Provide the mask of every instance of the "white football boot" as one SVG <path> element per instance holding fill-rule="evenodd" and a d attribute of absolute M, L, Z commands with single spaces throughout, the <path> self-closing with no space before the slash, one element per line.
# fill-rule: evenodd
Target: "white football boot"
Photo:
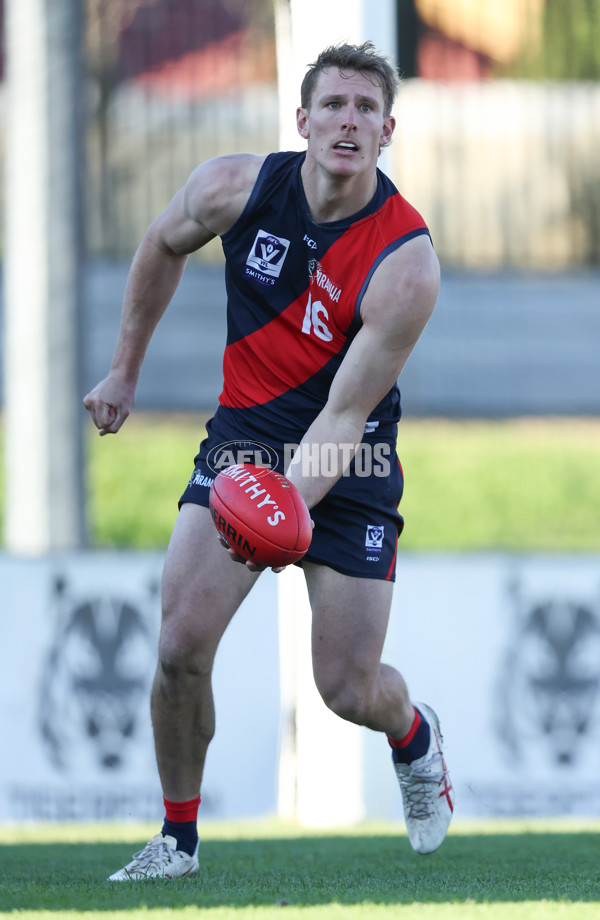
<path fill-rule="evenodd" d="M 193 876 L 197 873 L 199 866 L 197 844 L 194 854 L 190 855 L 177 849 L 177 840 L 173 837 L 156 834 L 143 849 L 134 854 L 132 861 L 123 868 L 110 876 L 108 881 L 133 881 L 151 878 L 159 878 L 172 879 L 178 877 Z"/>
<path fill-rule="evenodd" d="M 429 747 L 425 755 L 408 764 L 394 762 L 394 766 L 400 786 L 409 841 L 413 849 L 419 854 L 429 854 L 436 850 L 444 840 L 454 811 L 454 791 L 445 762 L 442 749 L 442 738 L 438 717 L 430 707 L 421 703 L 415 703 L 416 708 L 428 722 L 431 730 Z"/>

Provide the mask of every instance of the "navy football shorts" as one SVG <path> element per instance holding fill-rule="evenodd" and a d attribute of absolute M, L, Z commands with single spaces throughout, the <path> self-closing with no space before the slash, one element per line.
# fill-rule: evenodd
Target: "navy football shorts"
<path fill-rule="evenodd" d="M 310 512 L 315 524 L 311 545 L 304 559 L 314 563 L 327 565 L 345 575 L 394 581 L 398 538 L 405 522 L 397 510 L 403 491 L 403 472 L 395 450 L 395 439 L 379 439 L 376 446 L 367 441 L 361 446 L 346 475 L 342 476 L 322 500 Z M 251 448 L 257 443 L 252 441 L 234 441 L 213 445 L 210 436 L 200 446 L 200 451 L 195 460 L 195 469 L 178 505 L 189 502 L 208 507 L 210 487 L 220 469 L 237 462 L 259 462 L 284 472 L 284 464 L 280 451 L 262 444 L 263 454 L 257 457 Z"/>

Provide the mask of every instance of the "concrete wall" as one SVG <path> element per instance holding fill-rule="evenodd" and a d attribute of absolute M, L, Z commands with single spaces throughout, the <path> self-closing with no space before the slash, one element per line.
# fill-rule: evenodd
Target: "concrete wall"
<path fill-rule="evenodd" d="M 600 380 L 597 344 L 600 340 L 600 271 L 556 275 L 504 273 L 465 273 L 445 270 L 437 308 L 403 373 L 401 384 L 405 412 L 415 416 L 496 417 L 534 414 L 551 415 L 596 415 L 600 406 Z M 210 411 L 215 407 L 222 383 L 221 365 L 225 339 L 225 290 L 221 267 L 189 265 L 176 295 L 149 348 L 140 383 L 136 408 L 153 410 Z M 127 264 L 94 262 L 86 268 L 86 293 L 83 311 L 84 393 L 107 373 L 116 338 Z M 2 368 L 2 328 L 0 324 L 0 373 Z"/>

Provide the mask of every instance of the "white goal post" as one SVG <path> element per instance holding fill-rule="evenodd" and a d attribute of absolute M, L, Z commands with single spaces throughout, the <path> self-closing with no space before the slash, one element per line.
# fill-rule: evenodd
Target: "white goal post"
<path fill-rule="evenodd" d="M 339 719 L 326 709 L 314 686 L 311 667 L 310 636 L 311 615 L 303 575 L 297 567 L 290 566 L 279 578 L 279 608 L 281 719 L 278 782 L 278 815 L 285 819 L 297 820 L 306 825 L 351 824 L 364 818 L 362 783 L 361 729 Z M 394 63 L 396 59 L 396 3 L 390 0 L 275 0 L 279 104 L 279 145 L 282 150 L 303 149 L 304 141 L 297 133 L 295 115 L 300 99 L 300 85 L 307 67 L 326 46 L 346 41 L 358 43 L 369 40 Z M 385 150 L 380 159 L 380 166 L 386 171 Z M 340 753 L 344 751 L 344 769 L 340 764 Z"/>

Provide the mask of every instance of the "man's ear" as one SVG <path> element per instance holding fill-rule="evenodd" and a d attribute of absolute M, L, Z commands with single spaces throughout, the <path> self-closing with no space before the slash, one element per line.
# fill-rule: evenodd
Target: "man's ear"
<path fill-rule="evenodd" d="M 393 116 L 389 116 L 384 119 L 384 123 L 380 137 L 380 147 L 382 148 L 387 146 L 391 143 L 392 137 L 396 124 L 396 120 Z"/>
<path fill-rule="evenodd" d="M 308 139 L 309 135 L 308 120 L 308 112 L 305 108 L 299 107 L 296 112 L 297 126 L 298 133 L 305 139 Z"/>

